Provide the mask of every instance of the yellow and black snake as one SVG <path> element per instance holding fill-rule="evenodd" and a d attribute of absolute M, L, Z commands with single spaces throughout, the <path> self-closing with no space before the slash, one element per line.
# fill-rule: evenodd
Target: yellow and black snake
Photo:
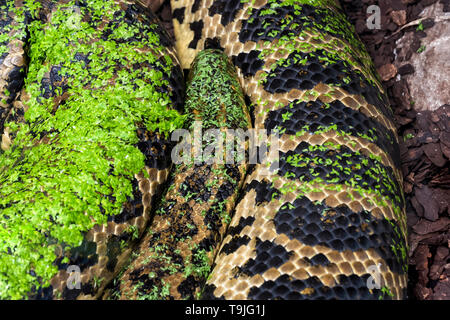
<path fill-rule="evenodd" d="M 407 276 L 405 212 L 398 143 L 389 102 L 366 51 L 335 0 L 171 0 L 176 40 L 174 48 L 151 14 L 131 1 L 9 1 L 0 1 L 7 14 L 0 17 L 0 31 L 14 35 L 11 41 L 0 42 L 0 65 L 4 151 L 0 156 L 1 201 L 0 290 L 1 298 L 97 298 L 110 282 L 106 297 L 126 299 L 321 299 L 405 299 Z M 177 165 L 173 169 L 169 187 L 128 266 L 111 282 L 125 263 L 150 218 L 152 200 L 169 174 L 171 144 L 164 135 L 181 126 L 184 112 L 188 128 L 194 120 L 205 120 L 211 127 L 263 129 L 278 137 L 279 155 L 268 174 L 266 164 L 244 165 Z M 82 265 L 81 290 L 67 289 L 68 265 Z M 232 112 L 247 122 L 209 122 L 209 112 L 224 119 Z M 184 111 L 182 78 L 177 56 L 182 69 L 191 69 Z M 225 59 L 217 50 L 223 51 L 235 65 L 244 96 Z M 53 182 L 57 174 L 69 177 L 81 166 L 81 178 Z M 24 265 L 16 272 L 7 266 L 18 261 Z M 227 109 L 220 101 L 233 95 Z M 250 109 L 250 119 L 246 118 L 244 100 Z M 216 76 L 228 79 L 219 84 L 213 82 Z M 99 131 L 82 129 L 88 123 Z M 141 174 L 145 166 L 150 175 Z M 32 173 L 37 182 L 30 184 Z M 29 68 L 22 70 L 27 59 Z M 127 162 L 130 153 L 136 157 Z M 108 217 L 107 225 L 99 226 Z M 199 53 L 206 48 L 217 49 Z M 34 164 L 39 170 L 29 170 Z"/>
<path fill-rule="evenodd" d="M 136 250 L 137 256 L 132 263 L 118 279 L 110 298 L 129 299 L 196 299 L 200 293 L 199 288 L 204 285 L 219 244 L 228 225 L 238 192 L 243 183 L 247 166 L 245 161 L 239 161 L 237 152 L 231 164 L 225 161 L 226 155 L 231 153 L 230 148 L 224 149 L 211 157 L 221 156 L 221 164 L 212 157 L 209 162 L 206 153 L 199 154 L 193 146 L 191 151 L 175 170 L 167 193 L 157 210 L 151 227 Z M 251 121 L 237 76 L 230 61 L 221 50 L 206 50 L 199 53 L 193 64 L 187 84 L 187 93 L 185 111 L 188 116 L 186 126 L 195 139 L 196 120 L 204 132 L 216 129 L 215 140 L 226 139 L 228 130 L 248 129 Z"/>

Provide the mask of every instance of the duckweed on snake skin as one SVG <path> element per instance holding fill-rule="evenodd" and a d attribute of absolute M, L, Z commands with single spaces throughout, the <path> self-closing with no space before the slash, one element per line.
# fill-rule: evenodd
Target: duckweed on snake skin
<path fill-rule="evenodd" d="M 211 265 L 229 222 L 238 192 L 244 181 L 246 166 L 245 162 L 238 162 L 237 158 L 234 164 L 204 163 L 205 159 L 199 164 L 194 163 L 194 159 L 198 159 L 192 150 L 191 157 L 179 164 L 173 172 L 169 190 L 157 210 L 151 227 L 142 240 L 130 265 L 116 281 L 110 298 L 127 299 L 192 299 L 198 297 L 209 273 Z M 200 52 L 193 63 L 187 83 L 187 96 L 185 108 L 188 117 L 185 126 L 194 134 L 194 121 L 202 121 L 202 130 L 217 129 L 226 137 L 227 129 L 247 129 L 251 123 L 239 81 L 231 61 L 219 50 L 206 50 Z M 222 153 L 223 158 L 233 150 L 225 149 Z"/>
<path fill-rule="evenodd" d="M 132 244 L 142 233 L 150 216 L 152 200 L 167 177 L 170 164 L 170 145 L 168 135 L 171 131 L 182 126 L 184 119 L 176 109 L 182 110 L 183 96 L 182 74 L 167 35 L 150 12 L 130 1 L 2 1 L 13 19 L 2 25 L 2 35 L 9 32 L 9 26 L 20 25 L 24 15 L 29 19 L 27 25 L 26 54 L 29 64 L 22 91 L 6 117 L 2 139 L 4 151 L 0 154 L 0 203 L 1 213 L 0 236 L 0 297 L 17 299 L 30 298 L 91 298 L 99 295 L 106 284 L 117 272 L 130 253 Z M 69 290 L 66 284 L 68 276 L 66 271 L 69 265 L 79 266 L 81 273 L 81 289 Z M 6 60 L 2 60 L 1 68 L 8 67 Z M 2 95 L 7 90 L 2 86 Z"/>

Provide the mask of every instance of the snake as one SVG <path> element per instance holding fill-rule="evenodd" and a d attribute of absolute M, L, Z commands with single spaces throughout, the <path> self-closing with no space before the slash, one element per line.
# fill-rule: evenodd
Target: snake
<path fill-rule="evenodd" d="M 235 70 L 230 59 L 219 49 L 209 49 L 200 52 L 193 63 L 187 81 L 185 112 L 188 116 L 185 125 L 190 134 L 183 137 L 187 150 L 180 150 L 183 157 L 172 174 L 172 181 L 163 200 L 157 209 L 151 226 L 136 250 L 132 262 L 117 279 L 110 293 L 106 294 L 103 298 L 128 300 L 145 299 L 160 300 L 177 299 L 197 299 L 209 273 L 212 262 L 230 220 L 239 191 L 244 181 L 247 166 L 245 161 L 239 161 L 239 154 L 233 155 L 229 147 L 222 149 L 219 140 L 227 140 L 227 135 L 233 137 L 235 130 L 248 130 L 251 120 Z M 202 137 L 198 140 L 199 145 L 205 151 L 201 153 L 192 147 L 196 132 L 199 128 L 217 142 L 218 152 L 210 155 L 206 152 L 208 145 Z M 227 155 L 231 155 L 234 161 L 224 161 Z"/>
<path fill-rule="evenodd" d="M 256 129 L 263 129 L 279 137 L 279 155 L 271 163 L 274 169 L 268 174 L 265 163 L 257 164 L 249 170 L 231 221 L 214 261 L 211 272 L 201 294 L 202 299 L 403 299 L 407 297 L 407 230 L 398 139 L 388 98 L 369 55 L 336 0 L 171 0 L 177 52 L 183 69 L 188 69 L 197 52 L 207 47 L 221 48 L 233 60 L 247 101 L 251 104 L 252 125 Z"/>
<path fill-rule="evenodd" d="M 1 0 L 0 55 L 2 130 L 2 150 L 0 156 L 0 298 L 5 299 L 94 299 L 100 296 L 104 288 L 117 274 L 132 252 L 132 248 L 143 233 L 150 219 L 153 204 L 159 198 L 170 171 L 170 153 L 173 145 L 168 134 L 183 123 L 184 85 L 183 75 L 173 48 L 173 42 L 150 10 L 133 1 L 112 0 L 88 1 L 33 1 Z"/>
<path fill-rule="evenodd" d="M 175 42 L 170 42 L 160 27 L 147 28 L 155 19 L 150 13 L 130 1 L 107 1 L 115 15 L 93 1 L 59 1 L 57 6 L 44 1 L 36 1 L 40 6 L 23 5 L 21 1 L 7 1 L 15 9 L 3 19 L 1 27 L 18 22 L 28 33 L 17 32 L 15 53 L 7 46 L 8 55 L 21 57 L 12 64 L 20 68 L 29 59 L 27 72 L 12 72 L 11 63 L 0 60 L 3 120 L 12 117 L 13 121 L 4 120 L 0 168 L 8 187 L 1 190 L 2 234 L 0 273 L 0 295 L 15 298 L 99 298 L 109 282 L 111 297 L 125 299 L 406 299 L 407 255 L 406 219 L 398 141 L 389 101 L 368 53 L 336 0 L 171 0 Z M 92 219 L 116 219 L 118 211 L 123 220 L 93 227 L 94 221 L 87 221 L 73 233 L 75 216 L 66 216 L 49 204 L 49 194 L 55 197 L 60 188 L 50 182 L 29 186 L 22 183 L 30 173 L 27 164 L 33 161 L 40 168 L 52 167 L 57 157 L 42 158 L 40 148 L 54 148 L 50 154 L 72 152 L 76 144 L 60 151 L 57 121 L 72 117 L 74 124 L 81 120 L 75 114 L 89 115 L 92 109 L 79 109 L 80 89 L 101 88 L 98 99 L 106 95 L 113 99 L 117 92 L 107 91 L 124 77 L 119 70 L 126 67 L 132 78 L 145 77 L 126 92 L 148 92 L 142 86 L 155 84 L 153 71 L 148 74 L 130 71 L 145 68 L 164 73 L 169 82 L 164 88 L 166 102 L 155 103 L 156 113 L 127 126 L 137 128 L 140 142 L 163 144 L 162 161 L 149 166 L 149 151 L 144 166 L 131 166 L 137 170 L 128 176 L 128 202 L 121 193 L 115 193 L 121 201 L 111 201 L 111 194 L 106 191 L 112 171 L 98 179 L 98 167 L 89 181 L 99 182 L 100 200 L 96 202 L 77 187 L 72 193 Z M 246 126 L 267 131 L 277 139 L 278 157 L 249 166 L 234 166 L 219 170 L 213 165 L 171 166 L 168 153 L 172 146 L 161 135 L 181 126 L 183 109 L 182 71 L 191 73 L 189 85 L 196 84 L 195 76 L 224 59 L 217 52 L 213 63 L 208 53 L 202 56 L 203 49 L 221 50 L 233 63 L 250 118 Z M 155 54 L 164 56 L 166 64 L 155 66 L 141 61 L 136 65 L 114 61 L 105 78 L 95 76 L 110 60 L 83 71 L 89 62 L 84 56 L 93 50 L 80 47 L 80 43 L 60 40 L 58 49 L 73 46 L 79 55 L 53 60 L 52 37 L 80 32 L 79 42 L 104 44 L 102 50 L 108 49 L 103 32 L 109 18 L 112 28 L 119 33 L 117 42 L 130 44 L 140 55 L 146 35 L 153 41 L 161 41 Z M 186 100 L 184 109 L 196 115 L 193 119 L 209 120 L 195 106 L 196 100 L 210 101 L 215 90 L 186 89 L 196 98 Z M 44 204 L 48 208 L 33 206 L 31 211 L 47 217 L 36 230 L 14 220 L 14 214 L 35 221 L 26 211 L 32 203 Z M 73 20 L 60 13 L 63 7 L 84 13 L 81 25 L 98 36 L 86 37 L 87 33 L 73 30 Z M 143 201 L 151 183 L 159 190 L 167 179 L 170 185 L 150 222 L 150 208 L 161 192 L 154 191 L 152 200 Z M 81 289 L 68 290 L 68 265 L 84 266 L 81 278 Z M 126 221 L 121 214 L 131 208 L 144 208 L 145 213 L 139 223 Z M 30 254 L 15 272 L 5 267 L 19 260 L 17 255 Z M 212 200 L 203 214 L 202 202 L 191 201 L 200 194 Z M 243 114 L 242 98 L 236 98 L 234 113 Z M 118 26 L 124 20 L 132 30 L 138 20 L 139 33 Z M 121 57 L 113 53 L 105 55 L 98 47 L 93 56 Z M 48 227 L 55 223 L 68 227 L 62 232 Z M 136 107 L 133 103 L 140 95 L 123 104 L 125 109 Z M 13 191 L 18 189 L 29 197 L 14 198 Z M 210 63 L 203 67 L 196 62 L 197 55 Z M 227 200 L 218 189 L 228 184 Z M 139 135 L 141 123 L 145 121 L 147 133 Z M 131 180 L 140 187 L 130 194 Z M 86 131 L 82 145 L 92 143 Z M 155 49 L 144 58 L 154 61 Z M 113 130 L 100 124 L 98 132 Z M 210 188 L 213 177 L 218 177 L 217 186 Z M 240 94 L 235 83 L 229 92 Z M 134 253 L 132 243 L 142 240 Z M 115 104 L 99 104 L 109 110 Z M 156 170 L 142 174 L 143 167 Z M 40 42 L 43 33 L 51 38 Z M 169 73 L 166 63 L 177 71 Z M 72 64 L 79 74 L 69 72 Z M 124 158 L 105 159 L 114 163 Z M 59 109 L 69 109 L 66 117 Z M 156 99 L 146 96 L 148 104 Z M 113 268 L 104 268 L 112 260 Z M 197 90 L 206 97 L 195 96 Z M 106 203 L 111 212 L 104 213 Z"/>

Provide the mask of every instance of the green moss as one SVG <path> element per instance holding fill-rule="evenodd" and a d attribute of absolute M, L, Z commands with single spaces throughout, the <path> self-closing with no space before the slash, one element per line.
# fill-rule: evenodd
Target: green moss
<path fill-rule="evenodd" d="M 226 55 L 221 50 L 204 50 L 199 53 L 193 63 L 188 81 L 187 88 L 186 113 L 188 116 L 187 122 L 190 123 L 191 129 L 194 120 L 202 120 L 203 129 L 216 128 L 247 128 L 249 124 L 249 115 L 243 97 L 242 89 L 236 76 L 234 68 Z"/>
<path fill-rule="evenodd" d="M 337 1 L 333 0 L 290 0 L 286 1 L 268 0 L 269 9 L 259 11 L 260 16 L 276 13 L 279 7 L 292 6 L 293 12 L 275 22 L 280 30 L 272 30 L 269 36 L 276 37 L 280 32 L 286 33 L 273 42 L 266 41 L 258 59 L 264 60 L 270 54 L 276 52 L 287 55 L 297 52 L 312 52 L 320 49 L 325 51 L 329 59 L 322 61 L 326 64 L 341 60 L 346 66 L 363 75 L 370 83 L 381 88 L 379 80 L 370 57 L 367 52 L 365 47 L 357 36 L 353 25 L 349 23 L 346 17 L 341 11 Z M 316 7 L 316 13 L 321 17 L 321 21 L 313 19 L 309 16 L 302 16 L 303 5 L 310 5 Z M 253 13 L 255 1 L 241 0 L 242 3 L 249 3 L 248 14 Z M 279 59 L 273 67 L 291 64 L 287 59 Z M 295 16 L 304 23 L 299 31 L 300 23 L 292 23 Z M 334 39 L 325 41 L 324 32 L 334 36 Z M 266 79 L 267 73 L 262 73 L 262 78 L 257 82 L 261 85 Z M 269 27 L 272 22 L 263 23 L 263 28 Z M 306 62 L 306 58 L 295 62 L 300 64 Z M 308 42 L 300 40 L 309 38 Z M 260 49 L 258 44 L 255 49 Z M 359 71 L 358 66 L 362 67 Z"/>
<path fill-rule="evenodd" d="M 211 262 L 208 256 L 208 252 L 204 249 L 196 251 L 193 255 L 189 256 L 184 262 L 184 275 L 187 279 L 190 275 L 193 275 L 198 279 L 206 280 L 209 274 L 211 268 L 212 260 Z M 197 245 L 192 249 L 197 249 L 198 247 Z"/>
<path fill-rule="evenodd" d="M 383 300 L 385 297 L 390 296 L 388 297 L 393 297 L 394 295 L 389 288 L 390 287 L 384 286 L 381 288 L 381 292 L 378 298 L 379 300 Z"/>
<path fill-rule="evenodd" d="M 420 21 L 420 22 L 416 28 L 416 31 L 423 31 L 424 29 L 424 27 L 422 21 Z"/>
<path fill-rule="evenodd" d="M 0 155 L 0 274 L 0 298 L 24 299 L 33 286 L 45 286 L 57 271 L 55 249 L 59 244 L 70 248 L 81 244 L 84 233 L 96 224 L 106 223 L 108 216 L 120 213 L 127 197 L 132 195 L 131 181 L 144 167 L 144 156 L 135 145 L 138 141 L 136 126 L 144 126 L 151 131 L 157 130 L 166 135 L 183 124 L 183 117 L 169 107 L 170 97 L 156 89 L 167 83 L 162 76 L 169 73 L 173 63 L 167 55 L 163 62 L 156 60 L 156 54 L 165 52 L 152 26 L 138 21 L 128 26 L 123 18 L 125 13 L 113 1 L 91 0 L 86 7 L 80 7 L 81 16 L 91 16 L 92 22 L 80 22 L 76 29 L 67 22 L 73 11 L 64 9 L 76 5 L 74 0 L 64 6 L 59 4 L 52 14 L 51 24 L 35 20 L 29 24 L 30 42 L 29 54 L 30 64 L 25 86 L 30 97 L 24 123 L 9 124 L 16 137 L 10 149 Z M 59 97 L 64 93 L 64 103 L 55 104 L 53 98 L 43 98 L 42 80 L 51 67 L 56 66 L 65 86 L 51 88 Z M 118 22 L 111 29 L 111 35 L 101 38 L 105 30 L 99 29 L 100 17 L 110 21 L 115 16 Z M 37 8 L 38 2 L 26 1 L 30 8 Z M 87 57 L 87 65 L 83 59 L 77 59 L 76 54 Z M 156 71 L 151 64 L 161 67 L 161 71 Z"/>
<path fill-rule="evenodd" d="M 188 116 L 185 123 L 186 128 L 193 130 L 193 123 L 197 120 L 203 122 L 203 129 L 240 128 L 247 128 L 250 122 L 249 115 L 235 70 L 230 61 L 222 51 L 216 50 L 204 50 L 199 53 L 193 63 L 187 85 L 187 96 L 185 108 Z M 187 222 L 179 225 L 172 221 L 171 229 L 160 232 L 150 233 L 151 241 L 154 245 L 145 252 L 148 257 L 137 265 L 132 265 L 133 271 L 145 265 L 154 271 L 156 265 L 160 271 L 167 272 L 163 277 L 177 273 L 185 279 L 195 279 L 193 283 L 187 285 L 197 289 L 200 283 L 205 282 L 210 272 L 213 247 L 199 249 L 200 239 L 179 235 L 184 227 L 191 230 L 201 227 Z M 225 186 L 234 188 L 239 182 L 228 173 L 229 167 L 222 164 L 212 164 L 198 170 L 212 171 L 205 177 L 204 186 L 213 196 L 206 200 L 189 190 L 189 185 L 183 183 L 178 187 L 172 184 L 156 211 L 158 215 L 164 215 L 168 212 L 176 213 L 175 220 L 187 214 L 192 215 L 198 214 L 205 218 L 203 220 L 214 239 L 223 235 L 216 234 L 222 226 L 228 224 L 231 219 L 230 214 L 227 210 L 226 205 L 230 198 L 223 199 L 217 191 Z M 193 174 L 193 157 L 190 162 L 177 165 L 172 173 L 172 178 Z M 140 297 L 165 299 L 163 283 L 158 283 L 152 290 L 147 290 L 145 295 L 140 294 Z M 205 209 L 200 212 L 187 211 L 183 210 L 176 212 L 167 208 L 182 208 L 195 198 L 196 202 L 203 203 Z M 183 263 L 177 263 L 170 253 L 181 255 L 181 251 L 174 248 L 182 248 L 185 244 L 188 248 L 188 252 L 183 251 Z M 170 239 L 164 243 L 161 239 Z"/>

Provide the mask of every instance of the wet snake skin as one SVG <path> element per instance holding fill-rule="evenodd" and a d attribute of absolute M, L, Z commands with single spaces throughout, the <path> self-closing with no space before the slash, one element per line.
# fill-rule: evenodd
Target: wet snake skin
<path fill-rule="evenodd" d="M 161 125 L 174 114 L 172 110 L 182 111 L 184 100 L 184 80 L 171 40 L 152 13 L 133 1 L 42 1 L 33 1 L 34 7 L 30 6 L 31 1 L 0 1 L 0 41 L 2 45 L 0 55 L 0 95 L 3 99 L 0 105 L 4 127 L 0 157 L 0 176 L 2 187 L 0 194 L 1 221 L 0 226 L 1 252 L 0 281 L 0 297 L 4 299 L 92 299 L 100 296 L 104 288 L 119 272 L 148 223 L 154 202 L 159 197 L 171 167 L 170 154 L 173 144 L 163 131 L 149 125 L 150 121 L 160 121 Z M 52 201 L 58 202 L 55 195 L 64 192 L 65 176 L 71 172 L 78 172 L 77 176 L 92 182 L 95 191 L 89 195 L 88 181 L 83 189 L 77 187 L 82 182 L 74 184 L 61 203 L 63 213 L 51 213 L 47 219 L 52 223 L 34 222 L 26 210 L 36 210 L 6 202 L 12 188 L 22 188 L 24 198 L 32 192 L 35 182 L 26 179 L 28 174 L 35 174 L 35 179 L 48 179 L 30 199 L 30 206 L 41 193 Z M 66 243 L 58 231 L 60 227 L 71 236 L 73 220 L 83 216 L 83 212 L 73 211 L 70 201 L 77 203 L 96 203 L 88 212 L 100 211 L 100 222 L 82 231 L 82 242 Z M 142 159 L 142 170 L 130 176 L 119 172 L 120 159 L 113 159 L 116 153 L 123 152 L 124 148 Z M 28 241 L 25 231 L 14 238 L 7 234 L 14 225 L 10 223 L 11 212 L 16 217 L 31 221 L 34 234 Z M 58 173 L 47 176 L 22 169 L 46 163 L 51 167 L 67 153 L 67 162 Z M 102 159 L 102 152 L 72 165 L 77 155 L 96 147 L 97 136 L 110 170 L 103 176 L 101 162 L 95 163 L 96 158 Z M 33 160 L 33 153 L 49 146 L 53 150 L 47 158 Z M 72 125 L 77 131 L 74 142 L 65 149 L 64 142 Z M 152 108 L 162 108 L 165 116 L 153 119 L 146 112 Z M 39 261 L 53 258 L 51 271 L 39 269 Z M 42 252 L 41 247 L 49 247 L 48 255 L 25 257 L 23 252 Z M 77 115 L 91 120 L 87 130 L 78 127 Z M 114 195 L 106 186 L 129 189 L 129 194 Z M 78 166 L 91 162 L 97 167 L 88 172 L 78 171 Z M 26 144 L 20 134 L 31 125 L 30 144 Z M 16 277 L 14 261 L 20 261 L 25 276 Z M 139 106 L 144 109 L 142 118 L 128 112 Z M 120 103 L 115 96 L 126 89 L 131 99 L 123 98 Z M 122 136 L 110 143 L 103 137 L 113 136 L 122 129 Z M 119 127 L 124 115 L 132 120 L 127 128 Z M 24 155 L 11 165 L 10 160 L 21 148 Z M 78 267 L 79 277 L 73 278 L 72 266 Z M 59 118 L 65 124 L 63 129 L 57 126 Z M 42 130 L 38 125 L 43 123 L 51 123 Z M 9 41 L 4 41 L 3 34 L 10 34 Z M 25 60 L 29 61 L 26 75 L 24 68 Z M 49 114 L 39 114 L 49 106 Z M 112 211 L 117 200 L 119 210 Z M 20 98 L 13 100 L 20 90 Z M 104 111 L 93 112 L 94 107 Z M 80 100 L 87 101 L 78 106 Z"/>
<path fill-rule="evenodd" d="M 238 192 L 243 185 L 246 167 L 245 161 L 229 163 L 225 162 L 226 155 L 231 153 L 230 149 L 222 150 L 224 164 L 214 163 L 209 164 L 202 161 L 193 162 L 197 159 L 196 150 L 192 148 L 191 156 L 179 164 L 173 172 L 168 192 L 157 210 L 151 226 L 136 251 L 136 257 L 117 280 L 109 298 L 126 300 L 133 299 L 194 299 L 198 297 L 209 273 L 211 265 L 229 222 L 231 213 L 234 207 Z M 187 83 L 187 95 L 185 111 L 190 118 L 185 122 L 195 140 L 195 130 L 194 121 L 201 121 L 203 131 L 216 129 L 226 135 L 228 129 L 239 129 L 246 130 L 250 124 L 250 119 L 238 79 L 231 61 L 219 50 L 207 50 L 200 52 L 193 64 Z M 207 159 L 203 153 L 203 160 Z"/>
<path fill-rule="evenodd" d="M 244 92 L 252 104 L 251 116 L 255 127 L 279 134 L 278 170 L 273 170 L 269 176 L 262 174 L 263 167 L 259 164 L 249 170 L 244 187 L 225 238 L 221 245 L 202 295 L 202 299 L 401 299 L 406 297 L 407 274 L 406 247 L 406 226 L 398 141 L 388 100 L 367 52 L 335 0 L 302 1 L 248 0 L 171 0 L 177 52 L 183 68 L 187 69 L 198 51 L 206 47 L 222 48 L 235 64 Z"/>

